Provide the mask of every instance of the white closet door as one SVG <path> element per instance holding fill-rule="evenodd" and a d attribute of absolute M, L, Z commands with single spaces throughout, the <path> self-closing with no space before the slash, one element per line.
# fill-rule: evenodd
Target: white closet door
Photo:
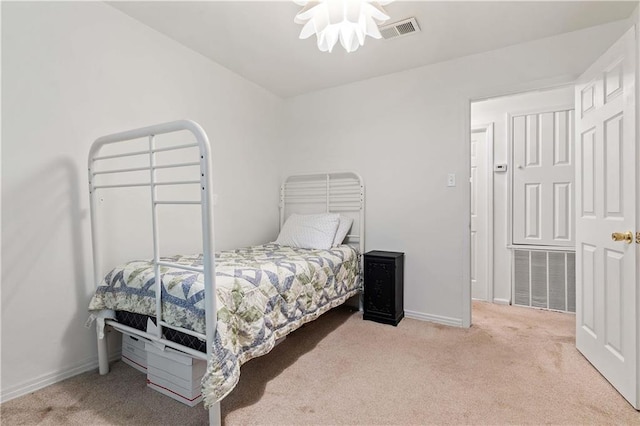
<path fill-rule="evenodd" d="M 574 177 L 573 144 L 573 110 L 559 110 L 535 114 L 521 115 L 512 117 L 513 169 L 513 244 L 521 244 L 570 247 L 574 245 L 573 181 Z"/>

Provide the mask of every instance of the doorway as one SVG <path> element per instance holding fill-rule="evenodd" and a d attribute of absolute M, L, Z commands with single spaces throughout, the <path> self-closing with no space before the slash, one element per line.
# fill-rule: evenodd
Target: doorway
<path fill-rule="evenodd" d="M 575 289 L 574 257 L 572 209 L 573 161 L 573 135 L 572 131 L 573 85 L 545 90 L 540 90 L 488 99 L 471 103 L 471 256 L 472 298 L 493 303 L 512 304 L 564 311 L 574 311 Z M 487 277 L 483 286 L 482 277 Z"/>
<path fill-rule="evenodd" d="M 557 150 L 556 114 L 560 112 L 570 117 L 568 111 L 519 112 L 525 119 L 520 121 L 519 128 L 512 119 L 513 114 L 507 113 L 507 134 L 512 140 L 507 158 L 508 180 L 507 233 L 509 238 L 506 250 L 523 243 L 541 244 L 540 249 L 548 249 L 555 240 L 564 240 L 566 251 L 572 239 L 577 249 L 574 254 L 575 266 L 576 348 L 634 408 L 640 409 L 640 375 L 638 342 L 640 338 L 638 322 L 638 275 L 640 235 L 638 228 L 640 220 L 637 142 L 638 138 L 637 111 L 638 44 L 635 27 L 632 27 L 585 71 L 572 89 L 574 93 L 575 125 L 570 118 L 562 127 L 574 133 L 575 149 Z M 575 165 L 574 181 L 570 189 L 567 183 L 552 180 L 554 189 L 551 203 L 558 212 L 557 205 L 564 205 L 565 217 L 562 232 L 554 222 L 550 240 L 542 235 L 551 230 L 544 227 L 544 183 L 548 173 L 540 174 L 531 181 L 527 180 L 526 167 L 543 167 L 544 152 L 539 135 L 546 132 L 553 135 L 554 145 L 549 158 L 555 162 L 558 154 L 562 157 L 572 159 Z M 539 114 L 549 114 L 546 121 L 554 123 L 553 131 L 546 130 Z M 519 152 L 515 143 L 519 131 L 526 136 Z M 518 189 L 525 208 L 518 210 L 516 193 Z M 531 279 L 535 265 L 530 264 L 524 277 Z M 573 189 L 573 196 L 555 197 L 556 193 L 567 193 Z M 471 103 L 472 123 L 478 118 Z M 547 283 L 550 276 L 548 254 L 546 275 Z M 538 267 L 546 265 L 539 256 Z M 516 300 L 513 289 L 509 301 Z M 515 215 L 523 211 L 523 219 Z M 549 302 L 549 286 L 545 299 Z M 573 220 L 576 224 L 570 224 L 566 220 Z M 569 224 L 576 231 L 571 233 Z"/>

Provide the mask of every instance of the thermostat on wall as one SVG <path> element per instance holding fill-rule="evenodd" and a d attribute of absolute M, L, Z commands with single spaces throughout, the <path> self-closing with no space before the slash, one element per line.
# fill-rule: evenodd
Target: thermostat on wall
<path fill-rule="evenodd" d="M 494 168 L 494 171 L 497 172 L 506 172 L 507 170 L 507 164 L 496 164 Z"/>

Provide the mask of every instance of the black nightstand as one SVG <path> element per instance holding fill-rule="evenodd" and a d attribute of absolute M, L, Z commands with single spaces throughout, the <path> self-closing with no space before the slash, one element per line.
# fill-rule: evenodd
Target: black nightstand
<path fill-rule="evenodd" d="M 404 316 L 403 303 L 403 267 L 404 253 L 383 251 L 371 251 L 364 254 L 364 319 L 396 326 Z"/>

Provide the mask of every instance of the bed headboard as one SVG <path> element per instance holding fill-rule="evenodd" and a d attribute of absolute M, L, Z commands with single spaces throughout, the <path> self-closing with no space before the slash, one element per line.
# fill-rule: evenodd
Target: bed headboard
<path fill-rule="evenodd" d="M 183 270 L 199 272 L 204 275 L 205 299 L 205 311 L 216 312 L 215 283 L 215 263 L 213 219 L 213 186 L 211 148 L 207 135 L 201 126 L 191 120 L 178 120 L 100 137 L 92 144 L 88 158 L 89 192 L 95 286 L 99 285 L 108 269 L 103 266 L 103 254 L 109 245 L 104 243 L 104 238 L 116 233 L 118 226 L 99 227 L 99 209 L 103 211 L 103 222 L 113 213 L 125 208 L 126 203 L 117 204 L 110 210 L 104 211 L 103 198 L 110 198 L 105 194 L 114 191 L 122 194 L 135 191 L 127 201 L 136 201 L 130 220 L 134 227 L 142 227 L 135 219 L 141 217 L 147 219 L 152 243 L 152 256 L 141 256 L 136 258 L 152 258 L 155 275 L 155 291 L 157 295 L 162 295 L 160 271 L 160 266 L 168 266 Z M 163 216 L 160 210 L 178 208 L 181 214 L 194 207 L 201 220 L 195 227 L 202 245 L 203 267 L 170 263 L 161 258 L 161 227 L 163 237 L 174 228 L 175 221 L 165 220 L 176 216 Z M 170 326 L 162 321 L 162 297 L 157 297 L 156 302 L 156 324 L 160 325 L 154 334 L 161 340 L 164 327 L 173 328 L 191 334 L 195 332 Z M 216 315 L 206 315 L 207 353 L 210 357 L 216 323 Z M 106 346 L 101 346 L 100 371 L 108 371 Z M 144 231 L 137 231 L 135 237 L 145 236 Z M 146 205 L 149 209 L 138 209 L 142 205 Z"/>
<path fill-rule="evenodd" d="M 308 174 L 292 175 L 286 178 L 281 186 L 280 201 L 280 227 L 281 229 L 287 217 L 293 213 L 303 214 L 322 213 L 339 213 L 353 219 L 353 225 L 344 242 L 357 248 L 360 254 L 364 253 L 365 195 L 363 181 L 359 174 L 352 172 L 326 172 Z"/>

